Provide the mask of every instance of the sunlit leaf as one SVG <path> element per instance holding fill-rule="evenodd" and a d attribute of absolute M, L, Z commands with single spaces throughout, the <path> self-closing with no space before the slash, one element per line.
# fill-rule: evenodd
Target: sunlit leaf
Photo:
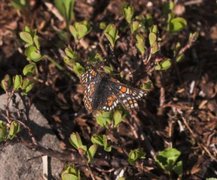
<path fill-rule="evenodd" d="M 36 70 L 36 64 L 34 63 L 29 63 L 31 64 L 27 64 L 23 69 L 23 74 L 27 76 L 34 74 Z"/>
<path fill-rule="evenodd" d="M 0 120 L 0 143 L 6 139 L 7 135 L 7 127 L 4 121 Z"/>
<path fill-rule="evenodd" d="M 74 168 L 76 167 L 73 166 L 68 166 L 61 174 L 61 179 L 64 180 L 79 180 L 81 179 L 80 175 L 80 171 Z"/>
<path fill-rule="evenodd" d="M 169 23 L 169 31 L 172 32 L 177 32 L 182 30 L 186 28 L 187 24 L 187 22 L 184 18 L 180 17 L 176 17 L 178 18 L 173 18 Z"/>
<path fill-rule="evenodd" d="M 14 91 L 18 90 L 22 85 L 22 76 L 20 75 L 15 75 L 15 77 L 13 79 L 13 87 Z"/>
<path fill-rule="evenodd" d="M 124 17 L 129 24 L 131 23 L 134 13 L 134 8 L 130 5 L 126 5 L 123 7 L 123 11 Z"/>
<path fill-rule="evenodd" d="M 15 121 L 13 121 L 10 125 L 9 133 L 8 137 L 9 139 L 13 139 L 20 130 L 20 124 Z"/>
<path fill-rule="evenodd" d="M 112 47 L 113 48 L 114 48 L 116 40 L 119 38 L 118 33 L 117 27 L 113 24 L 109 24 L 104 31 L 104 33 L 106 37 L 110 43 Z"/>

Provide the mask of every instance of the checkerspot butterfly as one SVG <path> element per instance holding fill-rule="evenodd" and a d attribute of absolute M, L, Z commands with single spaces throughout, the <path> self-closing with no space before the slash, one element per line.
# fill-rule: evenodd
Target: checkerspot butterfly
<path fill-rule="evenodd" d="M 147 94 L 142 90 L 130 87 L 127 86 L 108 76 L 110 75 L 103 73 L 99 73 L 93 69 L 89 69 L 88 71 L 84 73 L 81 77 L 81 81 L 84 87 L 84 104 L 87 110 L 90 112 L 97 110 L 112 111 L 110 110 L 114 109 L 120 102 L 124 107 L 132 109 L 138 107 L 138 105 L 137 100 L 141 98 Z"/>

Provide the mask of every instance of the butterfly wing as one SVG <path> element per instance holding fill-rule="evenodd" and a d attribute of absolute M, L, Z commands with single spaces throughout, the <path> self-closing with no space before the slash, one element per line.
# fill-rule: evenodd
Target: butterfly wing
<path fill-rule="evenodd" d="M 129 109 L 133 109 L 138 107 L 138 105 L 137 100 L 142 98 L 142 97 L 146 95 L 146 93 L 142 90 L 135 88 L 130 87 L 118 82 L 116 82 L 113 80 L 112 79 L 111 86 L 112 90 L 114 93 L 115 95 L 116 93 L 119 100 L 119 102 Z"/>
<path fill-rule="evenodd" d="M 110 111 L 112 110 L 118 105 L 119 101 L 116 95 L 111 93 L 105 98 L 105 100 L 101 102 L 97 109 L 100 110 L 106 111 Z"/>
<path fill-rule="evenodd" d="M 91 69 L 90 69 L 81 76 L 81 81 L 83 85 L 85 90 L 84 91 L 84 97 L 83 99 L 85 107 L 89 112 L 92 112 L 93 108 L 93 95 L 96 90 L 96 85 L 97 81 L 96 81 L 98 76 L 97 72 L 95 70 Z"/>

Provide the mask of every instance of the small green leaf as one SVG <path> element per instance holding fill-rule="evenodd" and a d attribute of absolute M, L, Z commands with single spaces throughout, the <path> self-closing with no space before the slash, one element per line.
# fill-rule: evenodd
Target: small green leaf
<path fill-rule="evenodd" d="M 56 7 L 65 19 L 67 23 L 67 24 L 71 24 L 70 23 L 74 18 L 74 8 L 75 0 L 54 0 L 55 7 Z"/>
<path fill-rule="evenodd" d="M 40 44 L 38 39 L 39 39 L 37 35 L 34 35 L 33 40 L 35 45 L 38 50 L 40 49 Z"/>
<path fill-rule="evenodd" d="M 187 21 L 183 18 L 179 17 L 175 17 L 177 18 L 172 18 L 174 19 L 170 20 L 169 25 L 169 31 L 172 32 L 178 32 L 186 28 L 187 25 Z"/>
<path fill-rule="evenodd" d="M 109 124 L 111 124 L 111 112 L 107 112 L 101 111 L 103 112 L 98 112 L 96 115 L 96 120 L 98 124 L 102 127 L 108 127 Z"/>
<path fill-rule="evenodd" d="M 113 72 L 113 68 L 111 64 L 110 66 L 104 66 L 103 68 L 105 73 L 110 74 Z"/>
<path fill-rule="evenodd" d="M 7 127 L 4 121 L 0 120 L 0 143 L 6 139 L 7 137 Z"/>
<path fill-rule="evenodd" d="M 69 26 L 69 29 L 75 40 L 78 40 L 82 38 L 88 34 L 91 30 L 91 27 L 88 21 L 82 21 L 80 22 L 76 22 L 72 25 Z"/>
<path fill-rule="evenodd" d="M 87 151 L 88 162 L 91 162 L 93 159 L 97 150 L 98 146 L 97 144 L 93 144 Z"/>
<path fill-rule="evenodd" d="M 9 139 L 13 139 L 20 130 L 20 124 L 15 121 L 14 121 L 10 124 L 10 128 L 8 137 Z"/>
<path fill-rule="evenodd" d="M 175 171 L 177 174 L 181 174 L 182 172 L 182 162 L 178 162 L 177 164 L 177 161 L 181 154 L 181 152 L 174 148 L 168 148 L 163 151 L 159 152 L 157 156 L 156 157 L 156 163 L 166 172 L 170 171 L 168 172 Z"/>
<path fill-rule="evenodd" d="M 136 46 L 139 51 L 142 55 L 144 55 L 146 47 L 145 48 L 144 36 L 140 34 L 137 34 L 136 37 Z"/>
<path fill-rule="evenodd" d="M 72 146 L 80 152 L 82 151 L 82 153 L 86 153 L 87 149 L 88 148 L 84 145 L 83 144 L 81 140 L 80 135 L 76 132 L 77 133 L 72 133 L 70 136 L 69 141 Z"/>
<path fill-rule="evenodd" d="M 183 165 L 182 161 L 178 161 L 174 167 L 173 166 L 173 171 L 178 175 L 182 175 L 183 171 Z"/>
<path fill-rule="evenodd" d="M 138 159 L 142 159 L 145 158 L 145 154 L 143 150 L 140 148 L 136 148 L 138 149 L 131 150 L 129 154 L 128 155 L 128 161 L 132 166 Z"/>
<path fill-rule="evenodd" d="M 166 15 L 172 11 L 175 5 L 174 2 L 170 1 L 169 2 L 165 2 L 163 5 L 163 14 Z"/>
<path fill-rule="evenodd" d="M 105 151 L 110 152 L 112 148 L 112 147 L 108 145 L 106 135 L 96 135 L 96 134 L 91 137 L 91 142 L 94 144 L 96 144 L 100 146 L 103 146 Z"/>
<path fill-rule="evenodd" d="M 65 53 L 69 58 L 75 60 L 73 61 L 77 61 L 79 59 L 79 55 L 69 47 L 65 48 Z"/>
<path fill-rule="evenodd" d="M 132 21 L 132 23 L 130 25 L 131 33 L 133 33 L 137 32 L 140 27 L 142 26 L 139 21 Z"/>
<path fill-rule="evenodd" d="M 100 22 L 99 27 L 100 29 L 104 30 L 106 28 L 107 24 L 104 22 Z"/>
<path fill-rule="evenodd" d="M 22 76 L 20 75 L 16 75 L 13 79 L 13 87 L 14 91 L 17 91 L 21 86 L 22 88 Z"/>
<path fill-rule="evenodd" d="M 16 9 L 20 10 L 26 7 L 27 5 L 27 4 L 26 0 L 12 0 L 10 4 Z"/>
<path fill-rule="evenodd" d="M 23 69 L 23 73 L 26 77 L 27 76 L 35 74 L 36 70 L 36 64 L 34 63 L 29 63 L 31 64 L 27 64 Z"/>
<path fill-rule="evenodd" d="M 157 42 L 155 43 L 151 46 L 151 54 L 155 54 L 158 50 L 159 51 L 158 45 Z"/>
<path fill-rule="evenodd" d="M 61 179 L 64 180 L 79 180 L 81 179 L 80 175 L 80 171 L 74 168 L 76 167 L 72 166 L 67 166 L 65 170 L 61 173 Z"/>
<path fill-rule="evenodd" d="M 129 5 L 125 5 L 123 8 L 123 11 L 124 17 L 129 24 L 131 24 L 132 19 L 134 15 L 134 8 L 133 7 Z"/>
<path fill-rule="evenodd" d="M 73 67 L 73 71 L 79 78 L 85 71 L 85 70 L 83 66 L 79 63 L 77 63 L 77 61 Z"/>
<path fill-rule="evenodd" d="M 31 35 L 31 28 L 30 30 L 29 26 L 25 26 L 24 28 L 24 32 L 30 33 Z"/>
<path fill-rule="evenodd" d="M 172 60 L 168 58 L 164 60 L 155 66 L 155 70 L 166 70 L 170 68 L 172 64 L 171 61 Z"/>
<path fill-rule="evenodd" d="M 26 54 L 27 58 L 35 62 L 36 62 L 40 61 L 42 57 L 39 50 L 34 46 L 29 46 L 25 51 L 25 56 Z"/>
<path fill-rule="evenodd" d="M 150 32 L 154 33 L 156 35 L 158 33 L 158 29 L 157 25 L 153 25 L 150 29 Z"/>
<path fill-rule="evenodd" d="M 114 48 L 116 40 L 119 38 L 118 33 L 118 31 L 115 25 L 113 24 L 109 24 L 104 31 L 104 33 L 106 37 L 110 43 L 112 47 L 113 48 Z"/>
<path fill-rule="evenodd" d="M 122 111 L 118 110 L 116 110 L 113 115 L 114 123 L 114 127 L 117 127 L 120 123 L 121 122 L 122 122 L 125 117 L 125 116 Z"/>
<path fill-rule="evenodd" d="M 177 64 L 179 62 L 181 62 L 184 58 L 184 54 L 180 54 L 176 59 Z"/>
<path fill-rule="evenodd" d="M 12 83 L 11 81 L 11 77 L 7 74 L 3 77 L 5 78 L 1 81 L 1 85 L 5 92 L 9 91 L 11 87 Z"/>
<path fill-rule="evenodd" d="M 23 92 L 24 90 L 24 94 L 28 94 L 29 91 L 31 91 L 34 85 L 33 82 L 32 82 L 28 79 L 24 79 L 23 81 L 22 88 Z"/>
<path fill-rule="evenodd" d="M 217 180 L 217 178 L 213 177 L 209 177 L 211 178 L 206 178 L 206 180 Z"/>
<path fill-rule="evenodd" d="M 22 40 L 26 43 L 27 43 L 28 46 L 33 45 L 33 39 L 30 33 L 28 32 L 20 32 L 19 35 Z"/>
<path fill-rule="evenodd" d="M 145 90 L 146 91 L 150 91 L 153 86 L 153 85 L 152 81 L 148 80 L 148 81 L 142 84 L 141 89 Z"/>
<path fill-rule="evenodd" d="M 157 37 L 155 33 L 151 32 L 149 34 L 149 40 L 150 46 L 152 46 L 156 43 L 157 39 Z"/>
<path fill-rule="evenodd" d="M 104 146 L 103 137 L 103 135 L 96 135 L 96 134 L 91 137 L 91 142 L 94 144 L 96 144 L 100 146 Z"/>

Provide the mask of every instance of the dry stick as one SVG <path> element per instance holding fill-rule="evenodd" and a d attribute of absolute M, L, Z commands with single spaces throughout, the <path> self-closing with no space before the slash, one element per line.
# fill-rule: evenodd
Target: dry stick
<path fill-rule="evenodd" d="M 208 149 L 206 146 L 199 142 L 198 142 L 195 134 L 191 128 L 190 127 L 187 121 L 183 116 L 182 111 L 181 112 L 178 108 L 177 111 L 180 115 L 184 124 L 185 124 L 186 128 L 187 128 L 194 139 L 195 141 L 200 147 L 202 149 L 206 152 L 211 159 L 217 161 L 217 160 Z"/>
<path fill-rule="evenodd" d="M 106 56 L 107 58 L 107 53 L 103 45 L 103 41 L 104 35 L 103 33 L 99 38 L 99 47 L 100 47 L 102 52 L 105 58 Z"/>

